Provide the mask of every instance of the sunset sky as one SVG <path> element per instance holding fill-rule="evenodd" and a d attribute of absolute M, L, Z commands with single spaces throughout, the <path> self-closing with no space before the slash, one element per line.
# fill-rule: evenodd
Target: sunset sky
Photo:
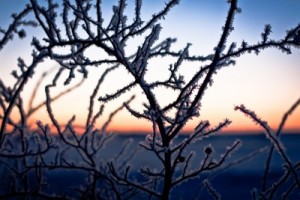
<path fill-rule="evenodd" d="M 267 121 L 272 128 L 277 128 L 283 115 L 300 96 L 300 49 L 292 49 L 292 55 L 287 55 L 276 49 L 267 49 L 257 56 L 253 54 L 246 54 L 237 59 L 237 64 L 219 71 L 214 78 L 214 84 L 208 89 L 202 102 L 201 117 L 188 124 L 186 130 L 191 130 L 199 120 L 210 120 L 213 125 L 227 118 L 234 122 L 225 131 L 244 131 L 261 130 L 252 121 L 239 112 L 234 111 L 234 106 L 243 104 Z M 173 8 L 161 24 L 163 28 L 160 36 L 161 40 L 168 37 L 177 37 L 177 42 L 173 48 L 178 50 L 184 48 L 188 42 L 193 44 L 190 50 L 190 55 L 205 55 L 213 53 L 213 48 L 217 45 L 225 20 L 228 9 L 228 5 L 225 0 L 181 0 L 180 4 Z M 229 42 L 235 41 L 239 45 L 244 40 L 250 44 L 254 44 L 261 39 L 260 35 L 264 28 L 264 24 L 271 24 L 273 32 L 270 37 L 277 40 L 285 36 L 286 31 L 300 23 L 300 5 L 299 0 L 254 0 L 248 1 L 240 0 L 238 4 L 243 13 L 236 15 L 234 23 L 235 28 L 229 38 Z M 96 83 L 104 68 L 90 69 L 89 77 L 81 87 L 53 104 L 53 109 L 56 117 L 62 123 L 66 123 L 75 113 L 77 125 L 84 125 L 90 96 Z M 0 52 L 0 78 L 6 83 L 13 83 L 11 72 L 17 65 L 17 58 L 22 57 L 30 64 L 32 48 L 29 46 L 33 36 L 41 34 L 41 29 L 30 28 L 27 33 L 27 37 L 22 40 L 16 37 Z M 136 119 L 125 110 L 116 116 L 110 126 L 111 130 L 128 132 L 133 131 L 147 131 L 151 129 L 151 125 L 143 120 Z M 146 100 L 139 89 L 136 88 L 115 101 L 107 103 L 104 115 L 96 125 L 101 126 L 111 111 L 117 108 L 133 94 L 137 96 L 131 106 L 141 111 L 141 103 Z M 128 74 L 123 68 L 109 75 L 98 96 L 106 92 L 110 94 L 131 80 Z M 10 16 L 12 12 L 19 12 L 27 1 L 17 1 L 1 0 L 0 13 L 0 26 L 6 29 L 11 20 Z M 175 61 L 169 58 L 149 61 L 148 80 L 153 80 L 157 78 L 162 78 L 166 75 L 169 65 Z M 41 73 L 57 65 L 52 61 L 47 60 L 37 68 L 36 75 L 27 85 L 22 95 L 27 102 L 38 77 Z M 164 0 L 144 0 L 142 12 L 146 20 L 154 13 L 158 12 L 164 5 Z M 300 130 L 300 108 L 298 108 L 289 119 L 286 125 L 286 130 Z M 188 78 L 200 67 L 199 63 L 194 64 L 189 62 L 182 66 L 182 72 Z M 156 97 L 164 105 L 171 100 L 173 94 L 163 90 L 159 90 Z M 50 123 L 44 108 L 31 117 L 30 121 L 41 120 L 45 123 Z M 115 1 L 103 1 L 103 8 L 104 20 L 111 18 L 111 6 Z M 41 102 L 45 97 L 43 88 L 40 88 L 35 104 Z M 129 20 L 133 18 L 133 0 L 130 0 L 128 6 Z M 139 40 L 132 42 L 128 48 L 135 50 Z M 45 80 L 44 85 L 49 84 L 54 74 L 52 74 Z M 62 80 L 60 84 L 53 93 L 62 90 Z M 80 74 L 77 74 L 77 80 L 72 81 L 74 85 L 80 80 Z M 98 56 L 97 52 L 90 51 L 91 57 Z M 98 103 L 95 108 L 96 111 L 100 104 Z"/>

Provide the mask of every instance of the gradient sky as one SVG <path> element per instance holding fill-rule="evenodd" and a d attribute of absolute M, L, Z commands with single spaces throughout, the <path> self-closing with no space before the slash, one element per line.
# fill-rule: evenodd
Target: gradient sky
<path fill-rule="evenodd" d="M 261 130 L 242 114 L 233 110 L 234 105 L 245 104 L 248 108 L 253 110 L 274 128 L 278 126 L 284 113 L 300 96 L 300 49 L 293 49 L 293 55 L 286 55 L 276 49 L 269 49 L 264 51 L 258 56 L 252 54 L 245 55 L 237 59 L 237 65 L 222 69 L 214 78 L 214 84 L 206 92 L 202 104 L 201 117 L 188 125 L 186 130 L 190 130 L 199 119 L 210 120 L 213 125 L 227 118 L 233 121 L 232 125 L 226 129 L 230 131 L 238 131 Z M 228 5 L 225 0 L 181 0 L 180 4 L 173 9 L 161 24 L 163 28 L 160 39 L 168 37 L 176 37 L 178 41 L 174 47 L 176 49 L 183 49 L 187 43 L 193 43 L 189 54 L 202 55 L 211 54 L 219 39 L 228 9 Z M 229 36 L 229 41 L 234 41 L 240 44 L 244 38 L 250 45 L 262 39 L 260 35 L 265 24 L 271 24 L 273 29 L 271 38 L 278 39 L 284 36 L 286 30 L 300 23 L 300 4 L 298 0 L 240 0 L 239 5 L 243 12 L 237 15 L 234 22 L 235 31 Z M 99 76 L 104 68 L 91 69 L 88 79 L 83 86 L 76 91 L 54 103 L 52 107 L 59 122 L 64 123 L 75 114 L 77 123 L 82 126 L 85 121 L 89 98 Z M 16 68 L 16 58 L 21 57 L 30 62 L 30 42 L 33 35 L 39 35 L 41 30 L 30 28 L 28 33 L 28 37 L 22 40 L 16 38 L 5 47 L 0 53 L 0 76 L 3 81 L 11 83 L 12 79 L 10 74 L 11 70 Z M 112 122 L 110 129 L 121 131 L 142 131 L 151 129 L 151 125 L 142 120 L 137 120 L 126 111 L 122 111 Z M 10 20 L 10 13 L 20 11 L 25 1 L 19 1 L 1 0 L 0 15 L 0 21 L 1 27 L 6 28 Z M 125 70 L 120 69 L 109 76 L 109 80 L 104 85 L 100 92 L 113 92 L 122 85 L 130 82 L 130 78 Z M 133 94 L 138 95 L 132 105 L 139 111 L 141 102 L 145 101 L 140 90 L 136 89 L 118 99 L 106 105 L 106 110 L 98 125 L 104 122 L 109 113 L 114 109 L 118 107 Z M 169 59 L 154 60 L 149 63 L 148 79 L 163 78 L 173 60 Z M 158 0 L 144 0 L 142 14 L 147 19 L 164 5 L 164 1 Z M 286 125 L 287 129 L 300 130 L 300 108 L 298 108 L 289 119 Z M 182 68 L 182 73 L 189 77 L 199 68 L 200 64 L 186 63 Z M 169 101 L 173 94 L 168 91 L 158 90 L 158 98 L 163 104 Z M 30 119 L 34 121 L 40 119 L 45 122 L 50 122 L 44 108 Z M 37 79 L 33 78 L 22 93 L 25 101 L 29 98 L 30 93 Z M 55 65 L 52 61 L 47 61 L 37 68 L 37 75 Z M 111 6 L 115 1 L 104 1 L 104 18 L 111 15 Z M 134 50 L 138 44 L 138 39 L 129 44 L 128 50 Z M 35 103 L 44 99 L 44 93 L 42 88 Z M 128 14 L 132 13 L 133 1 L 128 1 Z M 95 57 L 99 56 L 98 52 L 91 50 L 90 55 Z M 53 93 L 59 91 L 62 87 L 58 87 Z M 46 79 L 45 84 L 49 83 L 50 79 Z"/>

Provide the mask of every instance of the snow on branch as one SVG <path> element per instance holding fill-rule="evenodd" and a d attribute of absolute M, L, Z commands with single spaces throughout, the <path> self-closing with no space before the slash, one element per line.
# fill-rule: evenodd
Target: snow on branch
<path fill-rule="evenodd" d="M 13 21 L 6 30 L 1 27 L 0 28 L 0 35 L 2 35 L 4 36 L 0 38 L 0 50 L 2 50 L 5 45 L 8 41 L 13 39 L 13 35 L 16 34 L 22 39 L 25 37 L 26 37 L 26 33 L 24 29 L 19 29 L 20 26 L 29 26 L 36 27 L 37 25 L 38 24 L 34 21 L 30 20 L 28 21 L 23 19 L 32 11 L 32 7 L 30 5 L 26 5 L 26 7 L 24 10 L 17 14 L 16 13 L 12 14 Z"/>
<path fill-rule="evenodd" d="M 286 152 L 284 144 L 280 141 L 278 137 L 273 133 L 272 129 L 268 126 L 267 122 L 258 117 L 255 112 L 248 109 L 243 105 L 239 105 L 241 106 L 235 106 L 235 110 L 239 111 L 243 113 L 248 117 L 252 119 L 254 122 L 255 123 L 262 127 L 265 130 L 266 136 L 275 147 L 276 149 L 279 153 L 284 161 L 285 161 L 288 168 L 292 173 L 299 189 L 300 189 L 300 182 L 298 178 L 297 172 L 296 172 L 292 163 L 289 157 Z"/>
<path fill-rule="evenodd" d="M 268 154 L 268 158 L 266 159 L 264 173 L 262 181 L 262 191 L 265 191 L 267 188 L 267 181 L 269 174 L 269 173 L 271 166 L 271 162 L 273 155 L 274 149 L 274 145 L 272 145 L 270 149 Z M 300 99 L 298 99 L 290 108 L 284 115 L 278 128 L 276 132 L 276 135 L 279 139 L 285 124 L 288 118 L 300 104 Z"/>

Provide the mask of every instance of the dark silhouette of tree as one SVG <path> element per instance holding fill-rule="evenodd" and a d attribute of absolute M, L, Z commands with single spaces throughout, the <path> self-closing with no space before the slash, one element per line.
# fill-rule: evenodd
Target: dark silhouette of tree
<path fill-rule="evenodd" d="M 241 11 L 237 4 L 237 0 L 228 1 L 229 8 L 219 40 L 216 44 L 214 51 L 204 56 L 190 56 L 189 51 L 190 44 L 180 51 L 172 51 L 172 45 L 177 39 L 168 38 L 158 42 L 161 29 L 160 22 L 180 0 L 169 0 L 162 9 L 145 22 L 141 17 L 142 0 L 135 0 L 134 20 L 129 21 L 125 13 L 127 0 L 119 0 L 117 5 L 113 6 L 113 13 L 110 19 L 103 19 L 101 0 L 91 1 L 77 1 L 64 0 L 61 5 L 50 0 L 43 4 L 36 0 L 31 0 L 25 9 L 18 14 L 13 14 L 13 22 L 6 30 L 1 29 L 0 51 L 16 33 L 20 38 L 26 37 L 24 26 L 40 27 L 44 35 L 42 39 L 35 36 L 32 40 L 32 62 L 27 64 L 20 58 L 18 62 L 18 70 L 12 72 L 16 83 L 11 87 L 0 81 L 1 128 L 0 133 L 0 156 L 5 167 L 16 179 L 4 191 L 8 193 L 0 195 L 8 198 L 12 196 L 34 196 L 38 198 L 70 198 L 65 194 L 56 196 L 45 189 L 47 183 L 45 174 L 52 169 L 80 170 L 87 175 L 86 185 L 75 189 L 81 198 L 102 199 L 128 199 L 140 194 L 145 195 L 149 198 L 168 199 L 175 187 L 192 178 L 220 169 L 231 153 L 239 147 L 241 141 L 236 141 L 218 158 L 211 146 L 203 147 L 204 156 L 195 170 L 190 165 L 194 153 L 187 149 L 191 144 L 198 142 L 216 133 L 230 124 L 230 120 L 226 119 L 215 127 L 211 127 L 208 121 L 200 121 L 191 134 L 185 140 L 175 143 L 175 139 L 190 120 L 200 116 L 202 100 L 206 90 L 212 85 L 214 74 L 226 66 L 235 65 L 235 59 L 247 53 L 259 53 L 266 48 L 276 48 L 285 53 L 291 53 L 291 47 L 298 47 L 300 43 L 299 35 L 300 24 L 290 29 L 282 39 L 276 40 L 270 38 L 271 26 L 267 24 L 261 35 L 261 40 L 254 44 L 249 44 L 244 40 L 240 46 L 235 43 L 228 44 L 227 40 L 233 29 L 235 15 Z M 139 145 L 145 150 L 152 152 L 156 157 L 161 167 L 157 170 L 141 167 L 140 174 L 144 177 L 143 181 L 136 181 L 129 163 L 136 152 L 126 153 L 127 143 L 111 161 L 101 161 L 101 151 L 111 135 L 105 130 L 116 113 L 124 107 L 135 117 L 149 120 L 152 125 L 152 133 Z M 82 73 L 83 81 L 87 78 L 91 67 L 107 65 L 111 65 L 100 77 L 91 95 L 84 131 L 81 135 L 74 129 L 74 115 L 64 127 L 56 118 L 51 103 L 80 86 L 79 82 L 56 95 L 51 95 L 51 89 L 55 87 L 63 72 L 68 72 L 68 78 L 63 81 L 65 85 L 73 84 L 76 72 Z M 40 83 L 33 92 L 29 109 L 25 112 L 21 92 L 38 67 L 46 58 L 54 61 L 59 65 L 54 70 L 55 75 L 51 83 L 45 87 L 46 100 L 35 107 L 32 103 Z M 103 114 L 104 104 L 118 98 L 136 87 L 141 89 L 146 99 L 143 113 L 129 105 L 134 96 L 111 114 L 101 129 L 94 128 L 95 121 Z M 286 162 L 286 173 L 283 178 L 291 176 L 294 181 L 286 195 L 300 185 L 297 172 L 299 166 L 292 163 L 285 152 L 279 138 L 271 133 L 270 128 L 253 113 L 241 105 L 235 108 L 245 113 L 265 129 L 271 141 L 272 149 L 269 154 L 271 158 L 275 146 Z M 158 57 L 173 57 L 177 61 L 169 66 L 169 75 L 167 79 L 150 82 L 144 77 L 150 65 L 149 61 Z M 117 68 L 124 68 L 132 78 L 132 82 L 109 94 L 97 94 L 107 75 L 114 72 Z M 36 133 L 28 134 L 27 119 L 44 105 L 58 136 L 53 136 L 48 125 L 37 122 L 38 129 Z M 162 105 L 157 99 L 155 89 L 161 87 L 176 91 L 177 97 L 166 105 Z M 192 61 L 202 65 L 190 80 L 178 72 L 184 61 Z M 273 187 L 267 187 L 266 181 L 269 168 L 267 163 L 261 198 L 271 198 L 281 180 Z M 129 42 L 139 36 L 145 37 L 133 54 L 128 54 L 126 47 Z M 90 48 L 100 49 L 107 55 L 94 60 L 88 57 L 84 52 Z M 214 189 L 208 179 L 202 182 L 214 199 L 219 199 L 220 195 Z M 11 117 L 11 111 L 17 108 L 21 121 L 16 123 Z M 95 114 L 94 107 L 96 98 L 103 104 Z M 7 132 L 7 125 L 13 127 L 12 135 Z M 81 162 L 70 159 L 76 155 Z M 60 52 L 58 48 L 65 48 L 64 54 Z M 41 81 L 50 72 L 46 72 L 39 81 Z M 12 159 L 18 158 L 15 167 Z M 34 185 L 28 180 L 35 178 Z M 55 154 L 48 161 L 46 157 Z M 33 14 L 33 20 L 28 15 Z M 283 128 L 279 128 L 278 135 Z"/>

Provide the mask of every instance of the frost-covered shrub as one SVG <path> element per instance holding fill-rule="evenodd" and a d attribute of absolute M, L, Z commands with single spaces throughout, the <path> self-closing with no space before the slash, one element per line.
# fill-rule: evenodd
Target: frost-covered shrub
<path fill-rule="evenodd" d="M 59 2 L 48 0 L 45 4 L 35 0 L 31 0 L 21 13 L 12 15 L 13 19 L 11 25 L 6 29 L 1 29 L 0 50 L 17 34 L 21 39 L 27 36 L 25 26 L 39 27 L 44 38 L 32 37 L 32 61 L 28 65 L 22 58 L 18 59 L 18 69 L 11 72 L 15 80 L 13 86 L 8 86 L 0 79 L 0 102 L 1 116 L 0 142 L 2 170 L 9 170 L 8 176 L 10 181 L 1 191 L 3 198 L 15 194 L 19 196 L 35 196 L 39 198 L 66 198 L 69 193 L 54 194 L 45 188 L 51 181 L 50 170 L 80 171 L 84 180 L 82 185 L 73 189 L 82 198 L 103 199 L 123 199 L 132 198 L 136 195 L 143 195 L 149 198 L 169 199 L 175 187 L 201 175 L 218 170 L 230 156 L 240 145 L 240 140 L 235 141 L 220 155 L 215 155 L 214 148 L 210 145 L 203 148 L 203 156 L 195 169 L 190 164 L 195 154 L 187 148 L 193 143 L 197 143 L 216 133 L 230 124 L 230 120 L 226 119 L 215 127 L 211 127 L 208 121 L 201 120 L 192 133 L 185 140 L 174 142 L 189 121 L 199 117 L 201 113 L 201 103 L 206 90 L 213 84 L 214 75 L 224 67 L 235 64 L 235 59 L 246 53 L 259 53 L 264 49 L 274 47 L 286 53 L 291 53 L 291 47 L 299 47 L 299 25 L 289 30 L 282 39 L 276 40 L 270 38 L 271 26 L 267 24 L 261 36 L 261 40 L 254 44 L 249 44 L 244 40 L 240 46 L 234 42 L 229 45 L 227 39 L 234 29 L 233 22 L 236 14 L 241 12 L 236 0 L 228 1 L 229 8 L 221 34 L 213 51 L 204 56 L 191 56 L 189 52 L 190 44 L 180 51 L 171 50 L 177 39 L 169 38 L 160 41 L 161 20 L 165 18 L 172 8 L 178 4 L 180 0 L 169 0 L 162 9 L 147 20 L 143 20 L 141 14 L 142 0 L 136 0 L 134 6 L 134 18 L 130 21 L 126 15 L 127 1 L 121 0 L 112 8 L 113 12 L 110 19 L 104 19 L 101 1 L 74 1 L 66 0 Z M 113 116 L 122 108 L 126 108 L 133 116 L 147 120 L 152 124 L 152 131 L 139 146 L 146 151 L 152 152 L 160 166 L 156 169 L 141 168 L 139 172 L 133 170 L 130 160 L 134 157 L 135 151 L 130 153 L 126 152 L 127 144 L 109 161 L 102 160 L 100 153 L 111 136 L 105 131 Z M 85 126 L 82 134 L 78 134 L 73 125 L 76 116 L 73 116 L 64 127 L 56 118 L 52 106 L 53 102 L 81 85 L 82 81 L 68 88 L 56 95 L 51 94 L 62 78 L 62 74 L 67 72 L 68 77 L 63 80 L 65 85 L 72 85 L 77 75 L 81 73 L 84 81 L 88 78 L 89 70 L 93 67 L 103 67 L 103 65 L 110 65 L 100 77 L 91 94 Z M 32 100 L 28 110 L 24 110 L 22 91 L 39 66 L 47 58 L 57 63 L 58 67 L 54 69 L 54 78 L 45 87 L 45 101 L 33 107 Z M 137 110 L 129 105 L 134 96 L 109 116 L 106 123 L 99 129 L 95 128 L 96 121 L 103 114 L 104 104 L 129 93 L 134 88 L 139 88 L 144 96 L 143 111 Z M 145 76 L 149 67 L 149 61 L 158 57 L 173 57 L 176 61 L 168 67 L 169 73 L 166 79 L 149 82 Z M 98 94 L 101 85 L 106 79 L 107 75 L 120 68 L 126 69 L 132 81 L 113 92 Z M 41 107 L 46 107 L 52 125 L 43 125 L 41 122 L 37 122 L 38 130 L 36 134 L 28 129 L 28 118 Z M 272 142 L 287 162 L 287 171 L 293 175 L 298 187 L 297 166 L 293 166 L 284 152 L 283 147 L 279 140 L 267 131 Z M 184 67 L 184 61 L 191 61 L 203 65 L 189 80 L 185 75 L 179 73 L 179 68 Z M 160 87 L 174 90 L 177 96 L 165 105 L 158 101 L 156 89 Z M 221 198 L 208 179 L 204 179 L 201 183 L 215 199 Z M 126 52 L 126 45 L 137 37 L 144 38 L 133 53 Z M 258 119 L 254 113 L 242 106 L 237 108 L 251 117 L 265 129 L 269 130 L 266 123 Z M 92 47 L 104 52 L 106 56 L 93 59 L 84 53 Z M 15 121 L 10 114 L 16 109 L 20 117 L 20 121 Z M 94 111 L 96 97 L 103 105 L 99 106 L 98 111 Z M 57 137 L 50 133 L 50 126 L 57 132 Z M 39 82 L 30 99 L 34 99 Z M 8 126 L 13 130 L 9 134 Z M 40 80 L 47 76 L 47 71 Z M 63 54 L 59 49 L 64 48 Z M 196 24 L 198 19 L 194 19 Z"/>

